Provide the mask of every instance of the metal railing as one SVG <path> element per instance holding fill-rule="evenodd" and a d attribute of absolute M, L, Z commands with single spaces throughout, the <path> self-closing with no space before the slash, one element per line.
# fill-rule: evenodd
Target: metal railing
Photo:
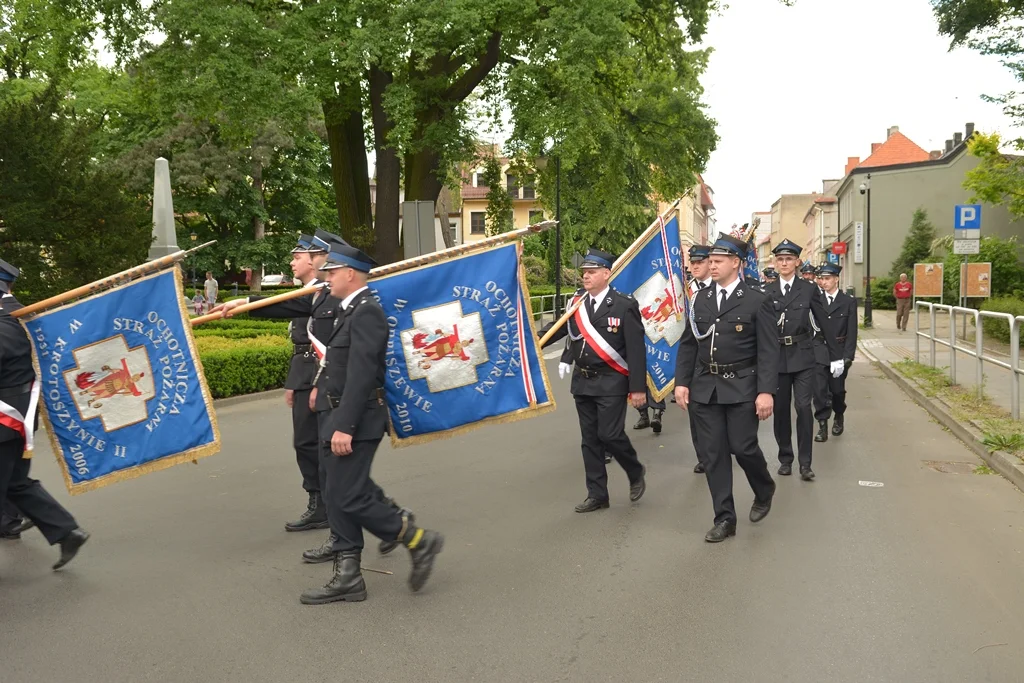
<path fill-rule="evenodd" d="M 1024 316 L 1015 317 L 1011 314 L 991 311 L 980 311 L 971 308 L 915 301 L 915 361 L 920 363 L 920 346 L 922 337 L 929 342 L 929 364 L 935 368 L 937 344 L 950 349 L 949 373 L 952 383 L 956 383 L 957 352 L 965 353 L 976 360 L 976 383 L 978 398 L 983 397 L 984 379 L 984 366 L 985 362 L 1010 371 L 1010 406 L 1013 419 L 1020 419 L 1020 387 L 1021 377 L 1024 373 L 1020 366 L 1020 335 Z M 1010 332 L 1010 346 L 1009 363 L 990 354 L 986 355 L 984 345 L 984 330 L 982 322 L 984 318 L 1000 320 L 1008 324 Z M 974 349 L 959 343 L 956 334 L 957 315 L 973 318 L 975 332 Z M 940 338 L 936 332 L 936 323 L 938 314 L 949 315 L 949 329 L 948 338 Z M 922 331 L 921 320 L 922 309 L 927 309 L 928 321 L 927 332 Z"/>
<path fill-rule="evenodd" d="M 533 317 L 534 322 L 544 321 L 546 316 L 553 320 L 555 296 L 554 294 L 531 296 L 530 300 Z M 561 296 L 561 305 L 560 309 L 563 314 L 575 291 L 575 287 L 567 292 L 563 292 Z"/>

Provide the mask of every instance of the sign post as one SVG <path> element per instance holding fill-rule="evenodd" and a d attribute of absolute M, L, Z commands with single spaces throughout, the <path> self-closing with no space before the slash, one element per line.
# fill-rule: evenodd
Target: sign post
<path fill-rule="evenodd" d="M 854 263 L 857 264 L 863 263 L 863 249 L 864 223 L 859 221 L 855 222 L 854 233 Z"/>
<path fill-rule="evenodd" d="M 913 298 L 931 298 L 936 297 L 940 298 L 940 305 L 943 301 L 943 263 L 918 263 L 914 265 Z"/>
<path fill-rule="evenodd" d="M 960 280 L 960 306 L 965 308 L 967 304 L 964 283 L 968 265 L 969 255 L 976 255 L 980 253 L 981 222 L 982 208 L 980 204 L 954 205 L 954 254 L 962 255 L 964 256 Z M 964 317 L 962 338 L 966 338 L 966 315 Z"/>

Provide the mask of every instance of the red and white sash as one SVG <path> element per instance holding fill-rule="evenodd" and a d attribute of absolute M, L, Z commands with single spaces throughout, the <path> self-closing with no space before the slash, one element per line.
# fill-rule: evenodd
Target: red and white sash
<path fill-rule="evenodd" d="M 39 399 L 41 384 L 37 381 L 33 381 L 28 409 L 28 417 L 6 402 L 0 400 L 0 425 L 6 426 L 19 434 L 24 438 L 24 451 L 33 451 L 34 445 L 35 417 Z"/>
<path fill-rule="evenodd" d="M 576 309 L 575 320 L 586 342 L 608 365 L 621 374 L 628 376 L 629 371 L 627 362 L 608 342 L 605 338 L 600 335 L 581 305 Z"/>

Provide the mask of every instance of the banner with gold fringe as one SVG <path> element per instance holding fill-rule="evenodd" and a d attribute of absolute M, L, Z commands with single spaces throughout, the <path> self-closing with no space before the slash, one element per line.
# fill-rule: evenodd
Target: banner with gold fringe
<path fill-rule="evenodd" d="M 485 424 L 529 418 L 553 410 L 555 405 L 533 327 L 529 296 L 520 262 L 520 245 L 515 243 L 482 250 L 431 265 L 373 279 L 370 285 L 386 314 L 390 330 L 386 354 L 385 393 L 390 415 L 392 445 L 403 446 L 451 436 Z"/>
<path fill-rule="evenodd" d="M 177 266 L 23 319 L 34 346 L 46 428 L 71 495 L 214 454 L 220 450 L 220 435 L 210 393 L 198 358 L 181 287 L 181 274 Z"/>

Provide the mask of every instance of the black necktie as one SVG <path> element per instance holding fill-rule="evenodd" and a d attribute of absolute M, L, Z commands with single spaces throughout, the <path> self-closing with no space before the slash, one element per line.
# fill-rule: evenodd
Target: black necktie
<path fill-rule="evenodd" d="M 726 302 L 727 296 L 727 292 L 724 288 L 721 291 L 721 297 L 719 307 L 720 312 L 723 309 Z"/>
<path fill-rule="evenodd" d="M 588 297 L 587 302 L 588 300 L 588 313 L 592 316 L 594 315 L 596 306 L 593 297 Z"/>
<path fill-rule="evenodd" d="M 706 283 L 702 282 L 703 281 L 698 281 L 698 290 L 702 290 L 703 289 L 707 286 Z"/>
<path fill-rule="evenodd" d="M 789 295 L 790 288 L 790 284 L 785 284 L 783 288 L 783 293 L 784 297 Z"/>
<path fill-rule="evenodd" d="M 827 295 L 827 297 L 828 305 L 831 306 L 833 302 L 833 296 L 831 295 Z"/>

